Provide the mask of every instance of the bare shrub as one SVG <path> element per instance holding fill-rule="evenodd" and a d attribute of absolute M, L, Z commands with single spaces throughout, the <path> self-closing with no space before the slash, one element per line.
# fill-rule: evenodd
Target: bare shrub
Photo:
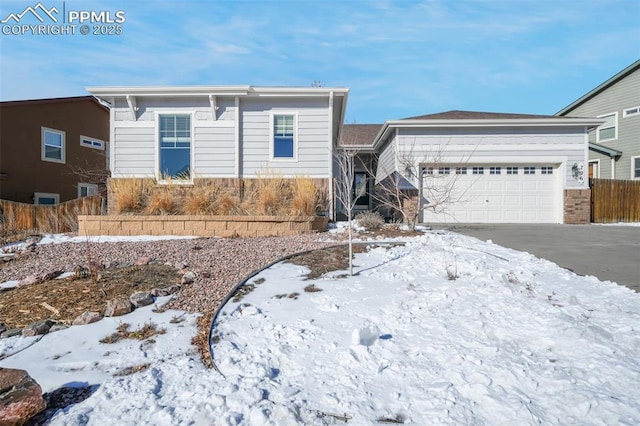
<path fill-rule="evenodd" d="M 303 216 L 311 216 L 315 215 L 316 209 L 318 202 L 318 191 L 312 179 L 307 177 L 296 177 L 293 179 L 292 186 L 291 215 L 297 216 L 295 215 Z"/>
<path fill-rule="evenodd" d="M 357 215 L 355 219 L 357 220 L 359 225 L 363 227 L 367 230 L 379 230 L 384 226 L 385 222 L 383 217 L 377 212 L 362 212 Z"/>

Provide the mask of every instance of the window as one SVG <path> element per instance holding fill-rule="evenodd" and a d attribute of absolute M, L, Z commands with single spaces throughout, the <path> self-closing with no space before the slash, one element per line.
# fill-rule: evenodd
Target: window
<path fill-rule="evenodd" d="M 507 175 L 517 175 L 519 170 L 518 171 L 518 167 L 507 167 L 506 170 Z"/>
<path fill-rule="evenodd" d="M 535 173 L 535 167 L 533 166 L 525 166 L 524 169 L 524 174 L 527 175 L 534 175 Z"/>
<path fill-rule="evenodd" d="M 34 195 L 34 204 L 41 205 L 54 205 L 59 203 L 59 194 L 53 193 L 40 193 L 36 192 Z"/>
<path fill-rule="evenodd" d="M 467 173 L 467 168 L 465 167 L 456 167 L 456 169 L 455 173 L 457 174 L 461 174 L 466 175 Z"/>
<path fill-rule="evenodd" d="M 553 174 L 553 167 L 549 166 L 542 166 L 541 169 L 541 174 L 545 175 Z"/>
<path fill-rule="evenodd" d="M 428 167 L 424 169 L 423 174 L 424 175 L 433 175 L 434 173 L 434 168 L 432 167 Z"/>
<path fill-rule="evenodd" d="M 446 175 L 450 174 L 450 167 L 440 167 L 439 170 L 439 174 L 444 175 Z"/>
<path fill-rule="evenodd" d="M 500 175 L 501 173 L 501 167 L 490 167 L 490 174 L 493 175 Z"/>
<path fill-rule="evenodd" d="M 42 141 L 41 159 L 44 161 L 56 162 L 61 163 L 65 163 L 65 132 L 44 127 L 42 127 L 41 135 Z"/>
<path fill-rule="evenodd" d="M 631 178 L 634 179 L 640 179 L 640 156 L 636 156 L 631 158 Z"/>
<path fill-rule="evenodd" d="M 89 196 L 96 195 L 98 190 L 98 186 L 94 184 L 82 183 L 78 183 L 78 198 Z"/>
<path fill-rule="evenodd" d="M 367 174 L 364 172 L 355 172 L 354 177 L 354 181 L 352 191 L 352 195 L 356 201 L 355 204 L 360 205 L 369 206 L 369 197 L 367 185 Z"/>
<path fill-rule="evenodd" d="M 625 109 L 623 112 L 623 117 L 626 117 L 624 118 L 631 116 L 640 115 L 640 106 L 636 106 L 636 107 Z"/>
<path fill-rule="evenodd" d="M 617 138 L 617 113 L 613 113 L 597 117 L 606 119 L 605 123 L 598 127 L 597 132 L 597 141 L 599 142 L 608 140 L 612 140 Z"/>
<path fill-rule="evenodd" d="M 104 141 L 84 136 L 80 136 L 80 144 L 81 146 L 100 150 L 104 150 Z"/>
<path fill-rule="evenodd" d="M 484 167 L 473 167 L 472 169 L 472 173 L 475 175 L 480 175 L 484 174 Z"/>
<path fill-rule="evenodd" d="M 159 139 L 160 143 L 159 164 L 159 172 L 162 178 L 190 178 L 191 148 L 191 127 L 190 123 L 191 119 L 190 115 L 186 114 L 179 114 L 177 115 L 163 115 L 159 116 Z"/>
<path fill-rule="evenodd" d="M 291 114 L 275 114 L 273 117 L 273 153 L 272 157 L 276 159 L 295 159 L 295 115 Z"/>

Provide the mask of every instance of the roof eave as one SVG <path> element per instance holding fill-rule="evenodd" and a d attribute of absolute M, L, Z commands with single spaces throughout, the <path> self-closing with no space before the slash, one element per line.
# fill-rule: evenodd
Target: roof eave
<path fill-rule="evenodd" d="M 129 96 L 143 96 L 150 97 L 173 96 L 181 97 L 184 96 L 206 96 L 210 95 L 227 96 L 245 96 L 249 95 L 264 96 L 327 96 L 331 91 L 335 94 L 345 96 L 348 92 L 348 88 L 332 88 L 324 87 L 320 88 L 292 87 L 255 87 L 247 85 L 241 85 L 237 86 L 133 86 L 127 87 L 123 86 L 103 87 L 86 87 L 87 91 L 95 96 L 102 98 L 109 98 Z"/>

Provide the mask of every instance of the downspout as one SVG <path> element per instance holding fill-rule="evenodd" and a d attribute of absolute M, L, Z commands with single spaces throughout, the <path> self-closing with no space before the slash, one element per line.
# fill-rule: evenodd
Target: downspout
<path fill-rule="evenodd" d="M 329 179 L 328 183 L 329 199 L 329 216 L 332 220 L 336 221 L 333 184 L 333 177 L 334 173 L 333 166 L 333 150 L 334 146 L 333 129 L 333 112 L 334 92 L 330 90 L 329 95 L 329 121 L 328 136 L 329 148 L 328 163 Z"/>
<path fill-rule="evenodd" d="M 235 124 L 234 130 L 235 148 L 235 154 L 236 158 L 235 165 L 235 174 L 237 178 L 242 178 L 242 162 L 240 146 L 240 100 L 237 95 L 235 98 L 235 112 L 234 116 Z"/>
<path fill-rule="evenodd" d="M 616 161 L 614 156 L 612 156 L 611 159 L 611 179 L 615 179 L 615 161 Z"/>

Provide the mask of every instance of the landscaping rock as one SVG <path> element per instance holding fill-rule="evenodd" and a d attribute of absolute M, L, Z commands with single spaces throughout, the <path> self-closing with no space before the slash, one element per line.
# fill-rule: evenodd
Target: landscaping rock
<path fill-rule="evenodd" d="M 64 271 L 60 270 L 57 270 L 43 274 L 40 278 L 41 281 L 46 281 L 54 279 L 61 275 Z"/>
<path fill-rule="evenodd" d="M 22 329 L 20 328 L 15 328 L 13 329 L 9 329 L 5 331 L 0 334 L 0 338 L 8 338 L 20 335 L 22 334 Z"/>
<path fill-rule="evenodd" d="M 3 425 L 22 425 L 35 415 L 46 408 L 46 403 L 42 395 L 42 389 L 34 379 L 24 370 L 0 368 L 0 423 Z"/>
<path fill-rule="evenodd" d="M 69 326 L 63 323 L 56 323 L 50 328 L 49 333 L 51 333 L 69 328 Z"/>
<path fill-rule="evenodd" d="M 134 262 L 134 266 L 142 266 L 147 265 L 150 263 L 151 259 L 150 257 L 141 257 L 135 260 L 137 261 Z"/>
<path fill-rule="evenodd" d="M 50 320 L 46 319 L 47 320 L 41 320 L 31 324 L 26 327 L 22 330 L 22 335 L 25 336 L 30 337 L 38 335 L 43 335 L 49 333 L 50 329 L 54 324 L 54 322 Z"/>
<path fill-rule="evenodd" d="M 5 331 L 6 331 L 6 327 L 4 323 L 0 323 L 0 334 Z"/>
<path fill-rule="evenodd" d="M 182 276 L 181 283 L 182 284 L 190 284 L 194 282 L 197 276 L 198 275 L 194 272 L 192 271 L 188 271 Z"/>
<path fill-rule="evenodd" d="M 127 299 L 117 299 L 108 301 L 106 307 L 104 315 L 108 317 L 119 316 L 127 314 L 133 311 L 134 307 L 132 303 Z"/>
<path fill-rule="evenodd" d="M 15 259 L 16 257 L 16 255 L 15 254 L 12 254 L 8 255 L 3 255 L 0 259 L 4 261 L 4 262 L 8 262 Z"/>
<path fill-rule="evenodd" d="M 155 288 L 151 290 L 151 294 L 156 297 L 161 297 L 168 296 L 177 292 L 181 289 L 180 285 L 170 285 L 172 286 L 168 286 L 160 288 Z"/>
<path fill-rule="evenodd" d="M 31 275 L 21 280 L 17 283 L 16 287 L 22 287 L 35 284 L 39 282 L 40 282 L 40 277 L 33 275 Z"/>
<path fill-rule="evenodd" d="M 98 312 L 85 311 L 84 313 L 77 317 L 73 320 L 72 325 L 85 325 L 93 323 L 99 321 L 104 317 Z"/>
<path fill-rule="evenodd" d="M 154 298 L 150 292 L 144 292 L 136 292 L 130 296 L 129 301 L 137 308 L 150 305 L 150 304 L 154 303 Z"/>

